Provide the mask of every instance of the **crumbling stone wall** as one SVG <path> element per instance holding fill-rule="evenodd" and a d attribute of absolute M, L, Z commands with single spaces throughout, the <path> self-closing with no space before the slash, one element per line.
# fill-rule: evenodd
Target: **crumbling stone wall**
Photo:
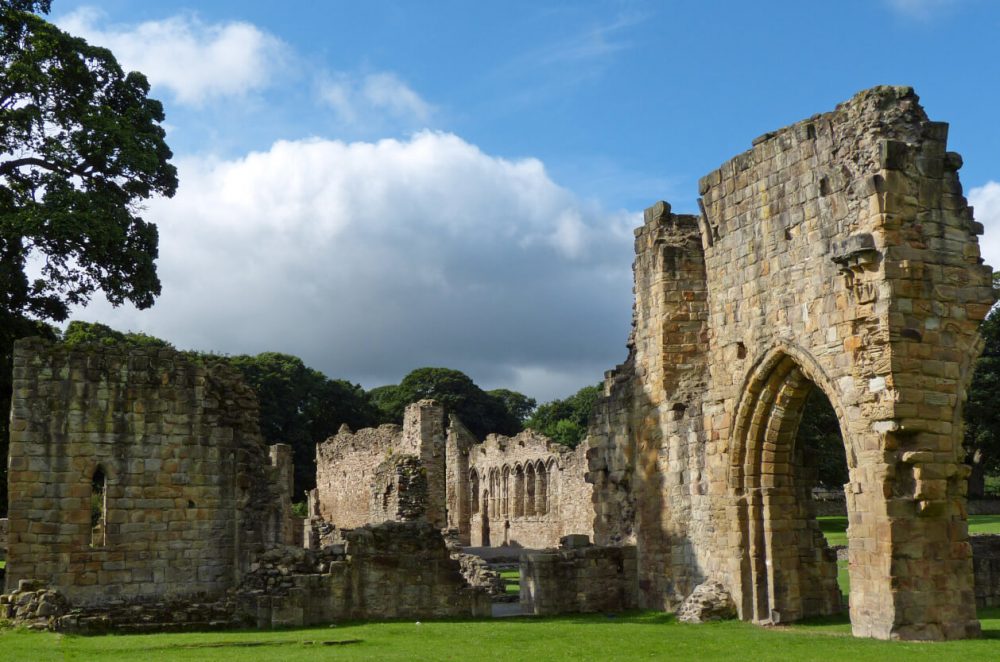
<path fill-rule="evenodd" d="M 283 510 L 290 487 L 278 478 L 289 466 L 272 467 L 258 428 L 256 399 L 237 372 L 223 365 L 205 365 L 173 350 L 93 346 L 72 349 L 33 338 L 15 344 L 9 461 L 9 543 L 6 584 L 11 589 L 25 579 L 38 580 L 76 605 L 200 594 L 217 595 L 234 586 L 254 556 L 267 547 L 291 539 L 290 513 Z M 277 448 L 274 457 L 291 456 Z"/>
<path fill-rule="evenodd" d="M 523 612 L 536 615 L 551 615 L 563 613 L 618 612 L 636 608 L 638 603 L 636 549 L 632 546 L 594 546 L 589 544 L 586 536 L 567 536 L 558 550 L 522 553 L 520 561 L 520 600 Z"/>
<path fill-rule="evenodd" d="M 1000 535 L 974 535 L 970 537 L 973 554 L 975 596 L 976 606 L 981 608 L 986 607 L 1000 607 Z"/>
<path fill-rule="evenodd" d="M 662 202 L 646 211 L 644 226 L 636 231 L 635 307 L 627 361 L 607 375 L 605 394 L 590 429 L 589 475 L 594 484 L 597 541 L 636 544 L 642 606 L 673 608 L 705 579 L 718 579 L 732 595 L 742 618 L 766 624 L 841 610 L 833 559 L 816 525 L 810 495 L 814 473 L 808 453 L 794 443 L 803 403 L 812 388 L 820 388 L 836 410 L 847 452 L 851 613 L 854 634 L 881 638 L 946 639 L 978 635 L 965 507 L 967 468 L 963 463 L 961 407 L 981 343 L 977 329 L 994 300 L 990 268 L 982 264 L 976 235 L 981 233 L 957 179 L 962 158 L 946 150 L 947 124 L 929 121 L 911 88 L 878 87 L 861 93 L 832 111 L 758 138 L 752 147 L 700 181 L 699 216 L 676 215 Z"/>
<path fill-rule="evenodd" d="M 515 436 L 488 435 L 484 442 L 473 447 L 468 453 L 468 468 L 470 499 L 470 539 L 473 546 L 515 545 L 532 548 L 555 547 L 562 536 L 573 534 L 591 535 L 593 530 L 591 497 L 592 489 L 585 481 L 586 447 L 571 450 L 530 429 Z"/>
<path fill-rule="evenodd" d="M 389 520 L 405 520 L 423 517 L 440 528 L 447 526 L 445 472 L 446 440 L 443 408 L 432 401 L 424 400 L 407 406 L 404 415 L 404 426 L 386 425 L 353 432 L 345 426 L 334 436 L 316 446 L 317 479 L 316 498 L 320 518 L 342 530 Z"/>
<path fill-rule="evenodd" d="M 390 522 L 358 528 L 345 533 L 346 545 L 329 547 L 317 552 L 305 550 L 277 550 L 263 556 L 257 569 L 246 578 L 238 593 L 240 616 L 261 628 L 303 626 L 349 619 L 430 618 L 489 616 L 491 607 L 487 589 L 470 586 L 463 576 L 460 561 L 453 559 L 439 530 L 426 521 L 414 522 Z"/>
<path fill-rule="evenodd" d="M 572 451 L 528 430 L 514 437 L 491 435 L 480 444 L 455 415 L 445 419 L 444 408 L 426 399 L 406 408 L 403 427 L 388 425 L 352 432 L 346 428 L 317 447 L 317 489 L 311 500 L 318 504 L 318 518 L 340 529 L 349 529 L 369 523 L 426 519 L 437 526 L 456 530 L 460 544 L 479 546 L 514 544 L 529 547 L 554 547 L 561 536 L 571 533 L 591 534 L 593 530 L 592 488 L 586 481 L 586 447 Z"/>

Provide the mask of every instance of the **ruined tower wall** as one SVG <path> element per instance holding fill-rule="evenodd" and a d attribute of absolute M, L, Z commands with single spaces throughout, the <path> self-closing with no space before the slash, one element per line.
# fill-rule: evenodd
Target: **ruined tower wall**
<path fill-rule="evenodd" d="M 456 416 L 450 415 L 447 433 L 446 450 L 446 468 L 447 474 L 446 487 L 447 527 L 458 531 L 460 544 L 469 545 L 471 540 L 471 519 L 472 515 L 471 490 L 469 479 L 469 452 L 478 441 Z"/>
<path fill-rule="evenodd" d="M 388 457 L 401 449 L 402 429 L 399 425 L 383 425 L 377 428 L 365 428 L 355 433 L 343 427 L 336 435 L 317 445 L 316 455 L 319 514 L 323 519 L 339 528 L 348 529 L 362 526 L 370 522 L 372 487 L 378 467 Z"/>
<path fill-rule="evenodd" d="M 205 366 L 169 349 L 129 350 L 117 347 L 82 347 L 75 350 L 33 339 L 15 345 L 11 420 L 8 588 L 27 578 L 39 579 L 62 592 L 73 604 L 88 605 L 114 598 L 148 600 L 199 593 L 217 595 L 234 585 L 255 554 L 289 535 L 290 527 L 280 506 L 285 495 L 277 470 L 269 466 L 268 451 L 259 435 L 256 398 L 234 370 L 218 365 Z M 104 512 L 103 522 L 92 528 L 92 509 Z"/>
<path fill-rule="evenodd" d="M 446 475 L 445 470 L 446 440 L 443 408 L 431 401 L 419 401 L 408 406 L 404 414 L 404 425 L 383 425 L 377 428 L 366 428 L 354 433 L 344 426 L 336 435 L 317 445 L 316 454 L 319 513 L 323 519 L 341 529 L 355 528 L 370 523 L 423 517 L 439 528 L 446 527 Z M 420 484 L 421 493 L 417 503 L 414 492 L 400 499 L 400 488 Z M 420 472 L 419 481 L 412 482 L 416 469 Z"/>
<path fill-rule="evenodd" d="M 674 603 L 704 577 L 719 578 L 732 592 L 743 619 L 776 623 L 839 609 L 834 567 L 810 511 L 802 450 L 794 442 L 806 394 L 820 387 L 836 409 L 847 451 L 852 623 L 856 634 L 884 638 L 957 638 L 977 633 L 964 502 L 966 468 L 961 463 L 961 404 L 978 347 L 977 327 L 993 301 L 989 267 L 981 264 L 976 236 L 982 230 L 964 201 L 956 172 L 962 159 L 946 151 L 946 125 L 928 120 L 911 89 L 882 87 L 863 92 L 833 111 L 759 138 L 752 148 L 702 179 L 699 230 L 706 290 L 697 290 L 698 252 L 690 243 L 681 251 L 691 267 L 680 271 L 662 249 L 690 222 L 662 205 L 650 209 L 636 242 L 636 302 L 629 360 L 609 375 L 607 396 L 594 419 L 589 452 L 600 540 L 638 543 L 641 598 L 647 606 Z M 687 343 L 678 344 L 679 318 L 704 329 Z M 664 279 L 686 281 L 680 302 Z M 692 350 L 691 356 L 676 356 L 676 348 Z"/>

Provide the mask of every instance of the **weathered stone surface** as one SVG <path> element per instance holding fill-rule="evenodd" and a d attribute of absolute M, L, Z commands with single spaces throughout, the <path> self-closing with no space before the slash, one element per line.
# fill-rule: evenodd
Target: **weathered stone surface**
<path fill-rule="evenodd" d="M 586 447 L 571 450 L 529 430 L 514 437 L 490 435 L 480 444 L 454 415 L 445 419 L 444 409 L 434 401 L 424 400 L 406 408 L 403 427 L 388 425 L 352 432 L 346 429 L 317 446 L 317 486 L 314 498 L 318 518 L 334 526 L 348 529 L 368 523 L 425 519 L 440 527 L 457 530 L 459 543 L 476 546 L 515 545 L 531 548 L 555 547 L 560 537 L 568 533 L 592 534 L 593 528 L 592 488 L 586 481 Z"/>
<path fill-rule="evenodd" d="M 15 344 L 9 484 L 9 535 L 6 586 L 11 589 L 24 579 L 38 579 L 78 607 L 115 600 L 156 602 L 166 596 L 221 596 L 249 566 L 252 558 L 270 545 L 294 542 L 289 495 L 291 471 L 289 448 L 278 446 L 269 452 L 259 433 L 256 397 L 235 370 L 223 365 L 203 364 L 170 349 L 130 349 L 101 346 L 72 348 L 28 338 Z"/>
<path fill-rule="evenodd" d="M 841 610 L 834 557 L 818 528 L 810 494 L 814 474 L 808 453 L 794 443 L 803 403 L 811 389 L 820 388 L 834 406 L 843 432 L 850 474 L 847 497 L 852 626 L 856 636 L 910 639 L 950 639 L 977 635 L 971 552 L 965 520 L 966 467 L 963 463 L 961 407 L 981 343 L 976 329 L 994 301 L 990 267 L 981 263 L 975 223 L 958 180 L 959 159 L 946 152 L 947 125 L 929 120 L 910 88 L 880 87 L 862 92 L 835 110 L 760 137 L 751 148 L 700 180 L 700 215 L 676 215 L 665 202 L 650 207 L 636 235 L 634 318 L 627 361 L 606 375 L 605 399 L 597 406 L 588 441 L 589 479 L 595 484 L 595 539 L 600 544 L 636 544 L 641 606 L 672 609 L 709 577 L 720 580 L 733 597 L 741 618 L 761 623 L 785 622 Z"/>
<path fill-rule="evenodd" d="M 427 522 L 386 522 L 345 531 L 346 545 L 327 548 L 317 552 L 293 548 L 269 552 L 262 557 L 257 568 L 249 574 L 237 592 L 239 617 L 262 628 L 312 625 L 346 619 L 423 618 L 486 616 L 490 614 L 490 597 L 485 587 L 469 585 L 464 576 L 461 560 L 452 557 L 440 532 Z"/>
<path fill-rule="evenodd" d="M 975 596 L 976 606 L 981 608 L 1000 606 L 1000 535 L 974 535 L 969 538 L 972 549 L 975 586 Z"/>
<path fill-rule="evenodd" d="M 544 552 L 527 552 L 520 556 L 520 603 L 524 614 L 549 615 L 562 613 L 617 612 L 636 608 L 638 604 L 636 553 L 634 546 L 601 547 L 592 545 Z"/>
<path fill-rule="evenodd" d="M 724 585 L 717 581 L 711 580 L 700 584 L 682 604 L 676 615 L 678 621 L 697 624 L 712 621 L 733 619 L 737 617 L 736 606 Z"/>
<path fill-rule="evenodd" d="M 353 432 L 344 427 L 335 435 L 316 446 L 317 479 L 316 498 L 319 517 L 342 530 L 385 521 L 406 521 L 424 517 L 440 528 L 447 526 L 445 498 L 445 418 L 443 408 L 433 401 L 425 400 L 409 405 L 404 413 L 404 426 L 388 425 Z"/>
<path fill-rule="evenodd" d="M 537 549 L 557 546 L 561 537 L 568 534 L 593 535 L 592 486 L 586 482 L 586 446 L 571 450 L 530 429 L 515 436 L 489 435 L 483 443 L 469 447 L 467 451 L 467 467 L 469 502 L 470 542 L 472 546 L 489 546 L 512 545 Z"/>

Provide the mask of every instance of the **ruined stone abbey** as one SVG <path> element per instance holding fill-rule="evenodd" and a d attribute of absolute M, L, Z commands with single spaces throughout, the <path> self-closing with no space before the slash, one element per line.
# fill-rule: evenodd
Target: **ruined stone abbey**
<path fill-rule="evenodd" d="M 855 635 L 879 638 L 952 639 L 979 635 L 975 601 L 987 591 L 979 582 L 967 525 L 961 408 L 981 343 L 977 329 L 995 301 L 990 268 L 980 259 L 977 224 L 959 183 L 960 156 L 947 150 L 947 124 L 928 119 L 911 88 L 879 87 L 860 93 L 834 110 L 755 139 L 752 147 L 700 180 L 699 214 L 676 215 L 664 201 L 651 206 L 635 236 L 633 327 L 626 361 L 609 372 L 584 445 L 567 450 L 532 432 L 478 441 L 432 400 L 411 404 L 402 425 L 341 432 L 317 446 L 317 484 L 306 523 L 291 517 L 290 456 L 286 447 L 265 448 L 257 428 L 255 398 L 236 375 L 165 350 L 66 349 L 29 339 L 16 347 L 9 467 L 10 507 L 6 589 L 22 596 L 0 605 L 65 627 L 94 622 L 122 605 L 141 605 L 162 621 L 157 606 L 182 600 L 203 606 L 183 618 L 270 626 L 318 623 L 348 617 L 484 615 L 485 592 L 467 582 L 439 532 L 446 529 L 462 546 L 564 547 L 522 556 L 522 600 L 535 613 L 636 607 L 675 610 L 702 585 L 730 595 L 739 618 L 767 625 L 849 610 Z M 846 605 L 837 586 L 836 558 L 819 529 L 811 496 L 815 473 L 810 452 L 795 441 L 804 401 L 814 388 L 823 392 L 836 412 L 846 449 L 850 598 Z"/>

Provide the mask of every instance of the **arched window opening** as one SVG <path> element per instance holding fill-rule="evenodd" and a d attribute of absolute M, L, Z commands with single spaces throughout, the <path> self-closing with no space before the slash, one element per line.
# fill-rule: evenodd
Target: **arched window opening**
<path fill-rule="evenodd" d="M 501 514 L 505 517 L 510 516 L 510 489 L 510 472 L 509 467 L 504 466 L 502 476 L 502 484 L 501 488 L 502 492 L 501 496 L 502 504 L 502 510 Z"/>
<path fill-rule="evenodd" d="M 514 485 L 514 490 L 513 517 L 524 517 L 524 472 L 522 466 L 517 466 L 515 470 Z"/>
<path fill-rule="evenodd" d="M 470 496 L 471 512 L 473 515 L 479 513 L 479 479 L 476 471 L 472 469 L 470 476 Z"/>
<path fill-rule="evenodd" d="M 90 522 L 91 528 L 90 547 L 102 547 L 106 546 L 107 500 L 107 478 L 102 468 L 98 467 L 95 471 L 91 483 L 90 510 Z"/>
<path fill-rule="evenodd" d="M 536 469 L 536 476 L 535 499 L 536 503 L 535 510 L 538 515 L 544 515 L 548 513 L 548 477 L 545 465 L 539 462 Z"/>
<path fill-rule="evenodd" d="M 525 470 L 525 491 L 524 516 L 535 516 L 535 494 L 536 496 L 535 471 L 533 465 L 529 464 Z"/>

